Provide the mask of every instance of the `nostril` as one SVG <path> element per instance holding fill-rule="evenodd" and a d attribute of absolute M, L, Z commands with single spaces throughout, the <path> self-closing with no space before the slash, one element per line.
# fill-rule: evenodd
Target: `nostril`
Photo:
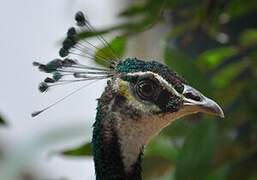
<path fill-rule="evenodd" d="M 198 96 L 190 92 L 185 93 L 183 94 L 186 98 L 191 99 L 197 101 L 201 101 L 201 97 Z"/>

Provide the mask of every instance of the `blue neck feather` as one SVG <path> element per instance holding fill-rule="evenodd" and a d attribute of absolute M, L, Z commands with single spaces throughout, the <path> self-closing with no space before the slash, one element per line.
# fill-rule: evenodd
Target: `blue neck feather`
<path fill-rule="evenodd" d="M 107 112 L 109 103 L 117 98 L 116 94 L 112 93 L 110 85 L 108 85 L 98 103 L 96 119 L 94 126 L 92 143 L 93 145 L 93 151 L 95 166 L 96 180 L 141 180 L 141 171 L 142 151 L 140 154 L 137 161 L 132 166 L 130 172 L 125 172 L 124 165 L 122 159 L 120 148 L 119 138 L 115 128 L 115 121 L 116 123 L 115 117 L 111 112 Z"/>

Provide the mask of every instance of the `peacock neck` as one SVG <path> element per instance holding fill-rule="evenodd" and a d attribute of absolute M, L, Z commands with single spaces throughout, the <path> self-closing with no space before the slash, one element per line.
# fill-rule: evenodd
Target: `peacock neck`
<path fill-rule="evenodd" d="M 115 111 L 113 104 L 120 105 L 122 100 L 123 99 L 113 91 L 110 85 L 108 85 L 105 90 L 105 91 L 99 100 L 98 103 L 96 119 L 94 125 L 92 144 L 93 144 L 93 151 L 95 167 L 96 179 L 99 180 L 141 180 L 141 165 L 143 153 L 143 146 L 139 150 L 137 146 L 135 149 L 139 152 L 137 152 L 128 156 L 133 156 L 133 162 L 128 165 L 126 162 L 126 158 L 124 158 L 124 154 L 121 142 L 121 139 L 117 124 L 120 118 Z"/>

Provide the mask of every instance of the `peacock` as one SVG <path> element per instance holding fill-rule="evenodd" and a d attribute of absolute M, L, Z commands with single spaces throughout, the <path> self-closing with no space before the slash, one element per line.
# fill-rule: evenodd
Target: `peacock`
<path fill-rule="evenodd" d="M 157 134 L 164 128 L 179 118 L 194 113 L 200 112 L 214 115 L 224 118 L 223 112 L 219 105 L 188 84 L 185 80 L 174 71 L 168 68 L 167 66 L 156 61 L 144 61 L 137 58 L 128 58 L 122 59 L 116 55 L 115 50 L 94 28 L 89 22 L 82 12 L 77 12 L 75 16 L 76 26 L 68 29 L 67 35 L 59 52 L 60 58 L 55 59 L 45 64 L 34 62 L 32 63 L 41 71 L 52 74 L 39 84 L 39 90 L 44 93 L 51 88 L 60 85 L 89 81 L 92 83 L 102 79 L 107 79 L 107 84 L 104 91 L 98 101 L 96 117 L 93 127 L 93 135 L 92 142 L 96 179 L 99 180 L 141 180 L 142 164 L 144 148 L 151 138 Z M 90 84 L 84 84 L 82 86 L 56 102 L 47 107 L 33 113 L 32 116 L 36 116 L 45 111 L 66 98 Z M 76 57 L 80 57 L 100 61 L 104 66 L 92 66 L 86 65 L 79 61 Z M 106 47 L 101 49 L 84 37 L 90 37 L 90 35 L 97 35 L 97 39 Z M 97 49 L 98 53 L 93 52 Z"/>

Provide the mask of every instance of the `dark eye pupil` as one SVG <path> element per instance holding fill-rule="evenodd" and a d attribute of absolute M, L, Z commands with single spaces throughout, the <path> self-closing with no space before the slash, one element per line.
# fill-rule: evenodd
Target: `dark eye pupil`
<path fill-rule="evenodd" d="M 197 96 L 190 92 L 184 94 L 185 97 L 196 101 L 200 101 L 202 99 L 198 96 Z"/>
<path fill-rule="evenodd" d="M 153 90 L 153 86 L 151 84 L 143 83 L 139 85 L 140 87 L 140 89 L 141 93 L 145 95 L 146 96 L 151 96 Z"/>
<path fill-rule="evenodd" d="M 145 80 L 138 82 L 136 86 L 136 91 L 139 97 L 144 100 L 150 100 L 154 98 L 155 90 L 154 82 L 150 81 L 146 81 Z"/>

